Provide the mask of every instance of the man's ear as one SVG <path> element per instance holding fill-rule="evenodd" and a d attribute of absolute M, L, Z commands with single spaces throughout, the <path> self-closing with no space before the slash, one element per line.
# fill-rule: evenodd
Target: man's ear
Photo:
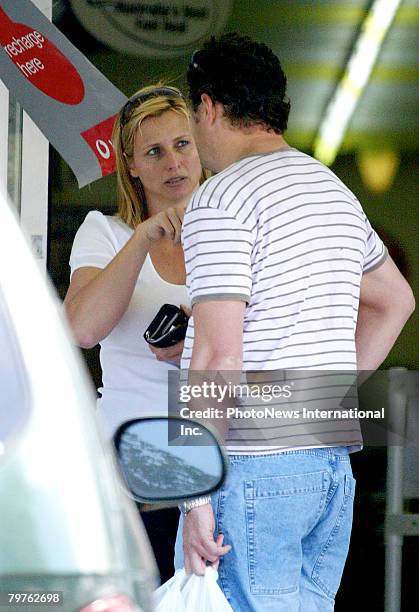
<path fill-rule="evenodd" d="M 214 103 L 210 96 L 204 92 L 201 96 L 201 102 L 203 113 L 203 118 L 208 121 L 210 125 L 214 123 L 217 117 L 217 103 Z"/>

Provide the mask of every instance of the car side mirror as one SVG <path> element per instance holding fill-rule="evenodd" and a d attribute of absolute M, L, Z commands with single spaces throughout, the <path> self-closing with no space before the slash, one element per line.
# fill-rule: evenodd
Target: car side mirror
<path fill-rule="evenodd" d="M 178 502 L 188 498 L 209 494 L 221 485 L 226 475 L 226 459 L 214 434 L 207 428 L 196 422 L 181 418 L 154 417 L 135 419 L 124 423 L 119 427 L 114 436 L 118 462 L 126 485 L 134 499 L 143 503 Z"/>

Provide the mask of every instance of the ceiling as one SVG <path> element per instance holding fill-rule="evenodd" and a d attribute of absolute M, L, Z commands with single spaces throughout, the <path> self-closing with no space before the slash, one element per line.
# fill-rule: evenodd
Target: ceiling
<path fill-rule="evenodd" d="M 311 148 L 326 107 L 340 79 L 371 2 L 364 0 L 345 1 L 341 0 L 233 0 L 231 13 L 226 29 L 240 31 L 268 44 L 278 55 L 288 77 L 289 91 L 292 107 L 288 136 L 295 146 L 307 149 Z M 417 149 L 419 133 L 418 109 L 419 87 L 418 46 L 419 0 L 403 0 L 380 52 L 371 76 L 348 127 L 341 150 L 347 152 L 362 148 L 379 148 L 384 146 L 407 151 Z M 138 58 L 128 58 L 97 43 L 82 29 L 74 26 L 76 19 L 72 14 L 68 0 L 53 0 L 56 24 L 116 85 L 131 92 L 135 86 L 127 86 L 127 80 L 132 79 L 141 81 L 141 74 L 155 75 L 153 68 L 179 72 L 187 63 L 189 57 L 175 58 L 171 61 L 143 60 L 141 69 Z M 123 0 L 128 3 L 134 0 Z"/>
<path fill-rule="evenodd" d="M 292 104 L 290 127 L 294 142 L 306 147 L 312 144 L 327 105 L 341 76 L 359 32 L 368 7 L 372 3 L 359 0 L 350 1 L 298 0 L 278 2 L 268 0 L 264 2 L 237 2 L 244 19 L 249 4 L 262 6 L 261 11 L 255 17 L 252 28 L 252 34 L 270 45 L 281 59 L 289 79 L 289 94 Z M 418 44 L 419 2 L 415 0 L 405 0 L 401 5 L 384 43 L 369 81 L 363 93 L 350 123 L 343 145 L 343 149 L 364 146 L 380 146 L 384 144 L 403 149 L 417 148 L 419 132 L 418 109 L 419 89 Z"/>

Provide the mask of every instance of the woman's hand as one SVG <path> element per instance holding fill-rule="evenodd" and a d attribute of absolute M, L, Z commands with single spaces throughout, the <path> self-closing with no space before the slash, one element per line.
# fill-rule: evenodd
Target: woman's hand
<path fill-rule="evenodd" d="M 183 304 L 181 304 L 180 307 L 188 318 L 190 318 L 192 315 L 192 309 Z"/>
<path fill-rule="evenodd" d="M 186 205 L 181 205 L 179 206 L 171 207 L 152 216 L 138 226 L 138 231 L 142 232 L 146 239 L 147 239 L 151 242 L 154 242 L 164 237 L 171 239 L 176 244 L 180 243 L 181 237 L 181 229 L 185 211 Z"/>
<path fill-rule="evenodd" d="M 181 356 L 183 351 L 184 342 L 183 340 L 170 347 L 162 348 L 154 347 L 149 345 L 151 351 L 159 361 L 164 361 L 172 363 L 180 367 Z"/>
<path fill-rule="evenodd" d="M 157 360 L 169 362 L 174 363 L 178 366 L 180 366 L 181 356 L 183 351 L 184 343 L 184 339 L 176 344 L 170 347 L 162 348 L 154 347 L 150 344 L 149 347 L 152 353 L 156 356 Z M 188 308 L 187 306 L 182 304 L 180 307 L 188 317 L 192 316 L 192 309 Z"/>

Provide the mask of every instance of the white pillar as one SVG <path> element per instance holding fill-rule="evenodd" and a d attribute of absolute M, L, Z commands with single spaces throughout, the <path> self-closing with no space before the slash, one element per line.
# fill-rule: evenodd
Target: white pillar
<path fill-rule="evenodd" d="M 7 180 L 8 158 L 8 117 L 9 97 L 8 90 L 0 80 L 0 193 L 6 200 L 7 196 Z"/>
<path fill-rule="evenodd" d="M 22 162 L 21 185 L 20 220 L 22 230 L 32 245 L 33 251 L 41 269 L 46 270 L 47 252 L 48 203 L 48 174 L 49 146 L 47 140 L 26 113 L 23 114 L 22 139 Z M 52 0 L 31 0 L 41 10 L 48 19 L 52 19 Z"/>
<path fill-rule="evenodd" d="M 20 223 L 23 231 L 32 246 L 33 252 L 41 269 L 46 270 L 48 213 L 48 167 L 49 153 L 47 140 L 24 111 L 23 117 L 22 136 L 22 163 L 21 186 Z"/>

